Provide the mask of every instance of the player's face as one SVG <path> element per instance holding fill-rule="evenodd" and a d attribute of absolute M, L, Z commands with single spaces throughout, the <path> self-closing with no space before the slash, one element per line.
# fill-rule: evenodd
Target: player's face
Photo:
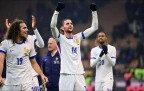
<path fill-rule="evenodd" d="M 56 50 L 57 47 L 56 44 L 55 40 L 52 38 L 50 38 L 48 42 L 48 49 L 49 51 L 53 51 Z"/>
<path fill-rule="evenodd" d="M 25 23 L 21 23 L 20 26 L 20 34 L 19 35 L 20 37 L 25 39 L 27 37 L 27 33 L 28 31 L 27 27 Z"/>
<path fill-rule="evenodd" d="M 103 44 L 106 42 L 107 38 L 105 34 L 106 33 L 100 32 L 97 37 L 98 43 Z"/>
<path fill-rule="evenodd" d="M 72 33 L 73 31 L 73 24 L 71 20 L 67 19 L 66 21 L 65 19 L 63 26 L 63 30 L 68 33 Z"/>

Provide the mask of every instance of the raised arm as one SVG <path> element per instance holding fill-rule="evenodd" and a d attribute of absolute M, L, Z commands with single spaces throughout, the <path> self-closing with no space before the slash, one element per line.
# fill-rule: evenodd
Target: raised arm
<path fill-rule="evenodd" d="M 32 27 L 34 31 L 35 37 L 36 35 L 36 41 L 37 39 L 36 44 L 39 48 L 43 48 L 44 46 L 44 42 L 36 27 L 36 19 L 32 14 Z"/>
<path fill-rule="evenodd" d="M 66 6 L 61 2 L 60 1 L 57 5 L 56 10 L 55 10 L 51 20 L 51 22 L 50 26 L 52 34 L 54 38 L 58 38 L 59 34 L 59 32 L 56 26 L 57 25 L 57 21 L 58 15 L 61 9 L 62 9 Z"/>
<path fill-rule="evenodd" d="M 6 18 L 5 23 L 7 30 L 10 28 L 11 24 L 11 23 L 8 22 L 8 18 L 7 20 Z"/>
<path fill-rule="evenodd" d="M 92 22 L 91 27 L 87 29 L 83 32 L 84 38 L 87 38 L 88 37 L 95 32 L 98 28 L 98 23 L 97 10 L 96 12 L 97 8 L 96 6 L 93 2 L 90 6 L 90 8 L 92 11 Z"/>

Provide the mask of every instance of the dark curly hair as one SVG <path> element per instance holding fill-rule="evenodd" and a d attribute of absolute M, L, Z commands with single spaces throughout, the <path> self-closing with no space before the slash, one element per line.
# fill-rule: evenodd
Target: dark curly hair
<path fill-rule="evenodd" d="M 20 29 L 20 24 L 22 23 L 26 23 L 24 21 L 17 18 L 12 22 L 12 23 L 10 27 L 7 32 L 6 39 L 11 39 L 13 43 L 13 45 L 16 41 L 17 34 L 18 35 L 19 35 L 21 30 Z M 23 41 L 25 41 L 24 39 Z"/>

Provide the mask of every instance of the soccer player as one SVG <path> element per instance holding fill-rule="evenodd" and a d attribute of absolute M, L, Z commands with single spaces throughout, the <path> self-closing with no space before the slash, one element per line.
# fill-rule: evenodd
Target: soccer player
<path fill-rule="evenodd" d="M 3 80 L 1 75 L 2 73 L 3 68 L 4 58 L 6 58 L 6 65 L 7 69 L 6 74 L 6 79 L 4 87 L 5 90 L 12 91 L 21 91 L 19 90 L 27 91 L 31 91 L 32 85 L 32 78 L 31 67 L 41 76 L 42 80 L 46 82 L 48 81 L 47 77 L 43 74 L 40 68 L 35 59 L 35 55 L 36 55 L 34 47 L 34 44 L 30 38 L 27 38 L 27 34 L 28 30 L 26 25 L 23 20 L 16 19 L 11 25 L 8 31 L 7 36 L 5 40 L 1 42 L 0 47 L 0 85 L 4 84 L 3 83 Z"/>
<path fill-rule="evenodd" d="M 94 32 L 98 29 L 98 24 L 97 13 L 97 9 L 95 4 L 91 4 L 90 7 L 90 8 L 92 11 L 92 23 L 91 27 L 82 32 L 78 33 L 74 35 L 72 34 L 73 30 L 73 24 L 71 20 L 70 19 L 66 19 L 62 22 L 62 26 L 63 34 L 60 34 L 56 26 L 57 25 L 57 21 L 58 15 L 61 9 L 63 9 L 65 7 L 64 3 L 60 2 L 59 2 L 54 13 L 52 17 L 51 23 L 50 25 L 52 33 L 57 42 L 59 42 L 60 45 L 59 45 L 61 53 L 60 52 L 61 60 L 61 67 L 59 85 L 59 90 L 62 91 L 86 91 L 86 85 L 84 75 L 84 69 L 81 60 L 80 46 L 81 40 L 86 38 L 88 37 Z"/>
<path fill-rule="evenodd" d="M 100 32 L 97 34 L 96 41 L 98 45 L 99 46 L 97 46 L 93 48 L 92 48 L 91 52 L 91 56 L 90 63 L 91 67 L 96 67 L 95 85 L 95 91 L 112 91 L 113 83 L 114 79 L 113 81 L 113 73 L 112 69 L 116 62 L 116 49 L 115 47 L 110 45 L 107 43 L 108 41 L 106 34 L 104 32 Z"/>
<path fill-rule="evenodd" d="M 44 47 L 44 42 L 42 38 L 40 35 L 36 27 L 36 18 L 32 15 L 32 27 L 34 29 L 33 31 L 34 31 L 34 33 L 35 35 L 29 35 L 26 37 L 32 41 L 32 43 L 34 43 L 34 45 L 37 45 L 35 47 L 43 48 Z M 32 80 L 33 82 L 32 82 L 33 83 L 33 86 L 32 89 L 34 90 L 34 89 L 39 89 L 39 82 L 38 82 L 38 78 L 37 77 L 38 76 L 38 73 L 36 73 L 34 69 L 32 68 Z M 11 23 L 8 22 L 8 19 L 6 19 L 5 24 L 7 28 L 8 31 L 11 24 Z M 6 36 L 5 36 L 6 37 Z M 36 49 L 36 48 L 35 49 Z M 39 60 L 40 61 L 40 60 Z"/>

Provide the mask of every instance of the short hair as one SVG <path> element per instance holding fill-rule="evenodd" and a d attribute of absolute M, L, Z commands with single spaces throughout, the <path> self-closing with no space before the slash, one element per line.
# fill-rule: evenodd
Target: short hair
<path fill-rule="evenodd" d="M 107 37 L 107 36 L 106 32 L 102 31 L 99 31 L 96 36 L 95 42 L 95 46 L 97 46 L 99 44 L 97 39 L 98 37 L 99 32 L 100 33 L 104 33 L 106 37 Z M 107 38 L 106 43 L 108 43 L 108 39 Z"/>
<path fill-rule="evenodd" d="M 68 20 L 72 20 L 70 19 L 63 19 L 61 23 L 60 32 L 62 34 L 64 34 L 64 30 L 62 30 L 62 26 L 63 26 L 65 21 Z"/>
<path fill-rule="evenodd" d="M 22 23 L 26 23 L 24 21 L 17 18 L 12 22 L 12 23 L 9 29 L 8 28 L 6 35 L 7 33 L 6 38 L 7 39 L 11 39 L 14 44 L 16 41 L 16 37 L 20 32 L 20 24 Z"/>
<path fill-rule="evenodd" d="M 68 20 L 72 20 L 70 19 L 66 18 L 68 19 L 63 19 L 61 23 L 61 27 L 62 26 L 64 25 L 64 21 Z"/>

